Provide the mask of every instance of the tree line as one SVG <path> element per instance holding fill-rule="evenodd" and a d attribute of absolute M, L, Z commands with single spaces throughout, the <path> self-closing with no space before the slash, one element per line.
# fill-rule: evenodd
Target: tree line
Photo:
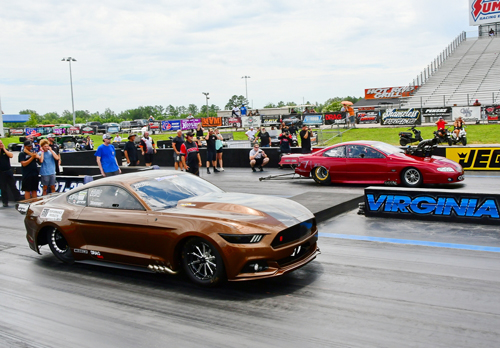
<path fill-rule="evenodd" d="M 198 106 L 194 104 L 190 104 L 187 106 L 178 106 L 168 105 L 166 108 L 160 105 L 150 106 L 140 106 L 134 109 L 125 110 L 117 114 L 107 107 L 102 113 L 97 111 L 92 113 L 87 110 L 76 110 L 75 115 L 76 123 L 85 123 L 93 121 L 97 121 L 103 123 L 119 123 L 126 120 L 147 119 L 152 116 L 157 120 L 180 119 L 188 117 L 191 113 L 195 118 L 207 117 L 207 105 Z M 73 124 L 73 115 L 70 111 L 66 110 L 60 115 L 56 112 L 51 112 L 41 115 L 34 110 L 26 109 L 19 112 L 21 114 L 29 114 L 30 118 L 28 122 L 23 124 L 11 124 L 11 127 L 35 126 L 41 124 Z M 340 102 L 344 100 L 348 100 L 354 103 L 362 98 L 348 96 L 344 98 L 338 97 L 330 98 L 324 104 L 306 102 L 306 104 L 313 105 L 317 112 L 331 112 L 340 111 L 341 106 Z M 240 107 L 243 104 L 248 105 L 248 102 L 244 96 L 240 95 L 233 95 L 223 109 L 229 110 L 236 106 Z M 299 105 L 294 102 L 286 102 L 280 101 L 277 103 L 268 103 L 262 108 L 272 108 Z M 208 106 L 208 117 L 217 117 L 217 111 L 222 110 L 216 105 L 213 104 Z"/>

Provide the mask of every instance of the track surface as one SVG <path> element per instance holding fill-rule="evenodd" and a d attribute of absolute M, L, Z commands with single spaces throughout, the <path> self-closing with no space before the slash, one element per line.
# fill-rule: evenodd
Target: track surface
<path fill-rule="evenodd" d="M 10 208 L 0 209 L 0 347 L 203 347 L 296 347 L 300 346 L 351 347 L 497 347 L 500 339 L 500 253 L 352 240 L 326 237 L 320 237 L 321 255 L 309 265 L 291 274 L 278 279 L 240 283 L 228 283 L 217 289 L 199 289 L 182 277 L 165 276 L 84 265 L 64 266 L 54 258 L 47 247 L 42 248 L 42 257 L 31 251 L 27 245 L 22 216 Z M 350 212 L 319 225 L 322 233 L 382 237 L 500 247 L 500 232 L 497 226 L 481 227 L 463 224 L 425 223 L 396 220 L 366 218 Z M 311 182 L 258 182 L 257 176 L 242 170 L 228 170 L 218 175 L 205 176 L 227 190 L 285 196 L 292 196 L 303 192 L 321 190 Z M 498 185 L 500 177 L 479 173 L 480 177 L 468 176 L 465 184 L 451 188 L 483 191 Z M 326 189 L 336 193 L 362 191 L 362 186 L 334 186 Z"/>

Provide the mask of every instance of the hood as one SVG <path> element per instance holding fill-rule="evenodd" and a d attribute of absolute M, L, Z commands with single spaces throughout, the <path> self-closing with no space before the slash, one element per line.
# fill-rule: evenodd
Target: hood
<path fill-rule="evenodd" d="M 314 215 L 306 208 L 300 204 L 284 198 L 258 195 L 237 193 L 211 193 L 205 195 L 189 198 L 178 202 L 177 208 L 192 209 L 199 210 L 195 214 L 199 213 L 204 216 L 209 211 L 213 212 L 216 211 L 235 218 L 235 214 L 242 216 L 248 216 L 250 220 L 271 217 L 279 221 L 287 227 L 292 226 L 309 219 L 314 218 Z"/>

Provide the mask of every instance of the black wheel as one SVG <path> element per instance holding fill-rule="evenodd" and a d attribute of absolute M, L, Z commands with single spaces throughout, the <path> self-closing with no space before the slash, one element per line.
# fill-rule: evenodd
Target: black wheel
<path fill-rule="evenodd" d="M 465 137 L 464 136 L 461 140 L 461 141 L 464 147 L 465 146 L 467 145 L 467 138 Z"/>
<path fill-rule="evenodd" d="M 54 255 L 62 262 L 70 264 L 74 262 L 74 259 L 70 248 L 65 238 L 60 231 L 54 228 L 49 232 L 48 239 L 48 243 L 51 250 Z"/>
<path fill-rule="evenodd" d="M 329 171 L 324 167 L 317 167 L 313 169 L 312 175 L 315 182 L 321 185 L 330 185 L 331 183 L 331 177 Z"/>
<path fill-rule="evenodd" d="M 408 143 L 406 140 L 402 139 L 400 139 L 400 145 L 402 146 L 406 146 Z"/>
<path fill-rule="evenodd" d="M 451 139 L 448 139 L 448 145 L 451 146 L 453 145 L 453 143 Z"/>
<path fill-rule="evenodd" d="M 407 187 L 418 187 L 422 185 L 423 179 L 421 172 L 418 169 L 414 168 L 407 168 L 403 170 L 401 174 L 402 184 Z"/>
<path fill-rule="evenodd" d="M 200 238 L 191 238 L 185 244 L 182 251 L 182 263 L 185 271 L 190 280 L 199 285 L 208 287 L 215 286 L 223 280 L 225 276 L 225 270 L 224 263 L 221 256 L 216 248 L 211 243 L 204 239 Z"/>

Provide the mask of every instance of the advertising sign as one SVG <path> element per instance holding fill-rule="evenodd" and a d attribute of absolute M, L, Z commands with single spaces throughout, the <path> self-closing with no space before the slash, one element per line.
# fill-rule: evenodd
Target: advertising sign
<path fill-rule="evenodd" d="M 181 124 L 180 120 L 174 120 L 170 121 L 162 121 L 161 123 L 161 127 L 162 131 L 176 131 L 180 129 L 181 129 Z"/>
<path fill-rule="evenodd" d="M 402 87 L 397 87 L 377 88 L 365 89 L 365 99 L 390 99 L 394 98 L 407 97 L 412 95 L 416 90 L 419 86 L 404 86 Z"/>
<path fill-rule="evenodd" d="M 69 134 L 80 134 L 80 128 L 78 127 L 73 126 L 69 128 Z"/>
<path fill-rule="evenodd" d="M 328 125 L 341 124 L 345 124 L 346 122 L 346 113 L 342 112 L 337 112 L 333 113 L 325 113 L 324 116 L 325 124 Z"/>
<path fill-rule="evenodd" d="M 241 117 L 242 123 L 242 127 L 246 128 L 253 127 L 255 128 L 260 127 L 261 122 L 260 117 L 261 116 L 244 116 L 246 117 Z"/>
<path fill-rule="evenodd" d="M 477 26 L 486 24 L 491 23 L 500 22 L 500 1 L 496 0 L 469 0 L 469 24 L 472 26 Z"/>
<path fill-rule="evenodd" d="M 500 170 L 500 148 L 474 147 L 457 147 L 459 148 L 446 147 L 446 158 L 450 159 L 458 163 L 466 170 Z"/>
<path fill-rule="evenodd" d="M 82 128 L 82 134 L 95 134 L 95 129 L 92 127 L 87 126 Z"/>
<path fill-rule="evenodd" d="M 232 127 L 238 127 L 236 128 L 242 127 L 242 122 L 241 117 L 229 117 L 228 120 L 228 125 Z"/>
<path fill-rule="evenodd" d="M 474 123 L 480 120 L 481 116 L 481 107 L 479 106 L 467 106 L 465 107 L 452 107 L 452 119 L 455 120 L 459 117 L 462 117 L 463 121 L 471 123 Z"/>
<path fill-rule="evenodd" d="M 262 124 L 264 126 L 277 126 L 280 124 L 280 120 L 279 115 L 272 115 L 267 116 L 261 116 Z"/>
<path fill-rule="evenodd" d="M 500 195 L 475 193 L 471 192 L 440 190 L 396 189 L 388 189 L 371 187 L 365 189 L 365 216 L 371 216 L 401 218 L 407 219 L 430 220 L 457 222 L 469 222 L 483 224 L 500 224 L 499 210 L 500 206 Z"/>
<path fill-rule="evenodd" d="M 310 125 L 322 125 L 323 123 L 323 115 L 321 114 L 316 114 L 312 115 L 308 115 L 304 116 L 303 123 L 303 124 Z"/>
<path fill-rule="evenodd" d="M 53 133 L 56 135 L 65 135 L 66 133 L 66 128 L 53 128 Z"/>
<path fill-rule="evenodd" d="M 25 128 L 25 134 L 28 135 L 34 135 L 38 133 L 38 129 L 36 128 Z"/>
<path fill-rule="evenodd" d="M 419 110 L 413 108 L 411 109 L 388 109 L 382 111 L 381 120 L 381 125 L 412 125 L 421 124 L 421 114 Z"/>
<path fill-rule="evenodd" d="M 450 107 L 444 107 L 440 108 L 423 108 L 422 111 L 422 115 L 427 118 L 430 118 L 430 120 L 436 120 L 440 118 L 438 117 L 443 117 L 443 119 L 451 119 L 452 113 L 452 108 Z"/>
<path fill-rule="evenodd" d="M 82 176 L 57 176 L 56 181 L 55 190 L 57 193 L 61 193 L 66 192 L 72 189 L 83 185 L 84 177 Z M 21 190 L 22 184 L 22 175 L 16 174 L 14 176 L 16 186 L 23 197 L 25 192 Z M 43 192 L 41 183 L 40 182 L 37 192 L 40 197 Z"/>
<path fill-rule="evenodd" d="M 500 105 L 494 105 L 490 106 L 485 106 L 483 109 L 484 112 L 488 120 L 488 123 L 497 123 L 499 122 L 500 110 Z"/>
<path fill-rule="evenodd" d="M 17 136 L 24 135 L 25 130 L 23 129 L 19 129 L 11 128 L 9 131 L 9 132 L 11 136 L 15 135 Z"/>
<path fill-rule="evenodd" d="M 358 121 L 360 124 L 371 123 L 378 123 L 379 121 L 380 115 L 378 111 L 363 111 L 357 113 L 357 117 Z"/>
<path fill-rule="evenodd" d="M 212 127 L 221 127 L 222 125 L 222 118 L 220 117 L 205 117 L 201 119 L 202 121 L 202 127 L 207 127 L 205 128 Z"/>
<path fill-rule="evenodd" d="M 194 118 L 192 119 L 186 119 L 180 120 L 181 122 L 181 129 L 184 130 L 191 130 L 196 129 L 198 124 L 203 122 L 198 118 Z"/>

